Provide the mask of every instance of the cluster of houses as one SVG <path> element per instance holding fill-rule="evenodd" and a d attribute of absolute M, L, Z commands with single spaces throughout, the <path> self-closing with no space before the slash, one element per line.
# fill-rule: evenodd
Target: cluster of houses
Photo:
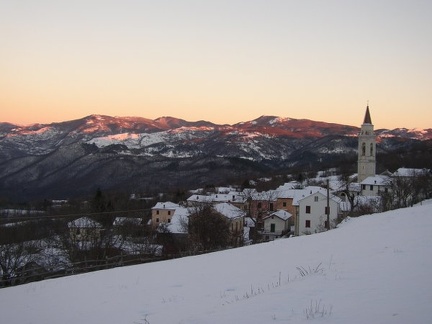
<path fill-rule="evenodd" d="M 194 211 L 202 205 L 211 205 L 214 211 L 226 218 L 230 225 L 231 234 L 235 236 L 242 230 L 245 243 L 250 242 L 249 232 L 252 227 L 257 231 L 264 240 L 273 240 L 283 236 L 311 234 L 322 231 L 329 227 L 334 228 L 337 222 L 349 209 L 349 204 L 339 197 L 318 186 L 308 186 L 301 188 L 299 182 L 288 182 L 274 190 L 259 192 L 253 189 L 245 189 L 241 191 L 236 191 L 231 188 L 218 188 L 216 192 L 205 194 L 192 194 L 183 204 L 177 204 L 170 202 L 159 202 L 152 209 L 151 225 L 155 228 L 162 224 L 166 225 L 171 233 L 180 234 L 187 234 L 187 225 L 189 216 L 193 215 Z"/>
<path fill-rule="evenodd" d="M 207 193 L 200 191 L 194 192 L 186 201 L 179 204 L 171 202 L 159 202 L 152 208 L 151 219 L 147 225 L 156 230 L 162 226 L 171 233 L 178 235 L 187 235 L 189 218 L 199 206 L 210 205 L 214 211 L 226 218 L 229 223 L 231 235 L 235 237 L 241 237 L 242 244 L 251 242 L 250 232 L 258 233 L 263 240 L 273 240 L 280 237 L 296 236 L 315 233 L 335 227 L 338 222 L 351 211 L 351 203 L 347 196 L 346 188 L 335 178 L 325 188 L 318 186 L 303 186 L 297 182 L 289 182 L 271 191 L 259 192 L 253 189 L 246 189 L 239 191 L 232 188 L 218 188 L 215 192 Z M 376 174 L 376 140 L 368 106 L 358 138 L 358 166 L 357 181 L 351 183 L 349 187 L 349 194 L 364 200 L 372 199 L 389 190 L 393 177 L 412 177 L 429 170 L 425 170 L 401 168 L 394 173 Z M 76 227 L 72 223 L 70 227 L 74 236 L 78 235 Z"/>

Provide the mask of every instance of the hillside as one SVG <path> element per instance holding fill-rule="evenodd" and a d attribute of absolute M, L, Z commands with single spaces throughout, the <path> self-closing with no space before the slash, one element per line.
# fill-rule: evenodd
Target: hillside
<path fill-rule="evenodd" d="M 302 323 L 313 319 L 327 323 L 430 323 L 430 307 L 432 300 L 432 282 L 429 275 L 432 263 L 432 203 L 419 206 L 347 220 L 336 229 L 324 233 L 287 239 L 205 255 L 103 271 L 34 283 L 0 290 L 0 299 L 2 322 L 10 324 L 33 323 L 55 324 L 98 323 L 110 324 L 133 323 Z"/>
<path fill-rule="evenodd" d="M 254 120 L 233 125 L 218 125 L 205 121 L 190 122 L 172 117 L 163 117 L 153 120 L 134 117 L 116 117 L 93 115 L 81 119 L 49 124 L 39 124 L 24 126 L 0 123 L 0 198 L 21 201 L 70 198 L 92 194 L 98 189 L 130 192 L 158 192 L 180 188 L 194 188 L 212 184 L 225 184 L 228 179 L 246 178 L 251 175 L 264 176 L 279 170 L 332 167 L 345 163 L 353 163 L 357 153 L 357 127 L 302 119 L 283 118 L 272 116 L 262 116 Z M 432 130 L 382 129 L 376 131 L 378 143 L 378 153 L 410 150 L 415 145 L 432 139 Z"/>

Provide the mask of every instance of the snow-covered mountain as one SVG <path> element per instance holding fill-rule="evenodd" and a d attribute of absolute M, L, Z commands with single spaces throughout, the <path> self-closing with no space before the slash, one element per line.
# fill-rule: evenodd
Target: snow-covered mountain
<path fill-rule="evenodd" d="M 13 324 L 30 323 L 56 324 L 97 323 L 111 324 L 196 323 L 204 324 L 217 323 L 306 323 L 313 322 L 339 324 L 389 323 L 394 324 L 423 324 L 431 321 L 432 281 L 429 276 L 432 264 L 432 206 L 423 201 L 423 205 L 347 220 L 334 230 L 314 235 L 282 239 L 271 242 L 197 256 L 101 271 L 0 289 L 1 323 Z"/>
<path fill-rule="evenodd" d="M 91 191 L 98 187 L 109 188 L 120 188 L 134 191 L 152 187 L 197 185 L 220 181 L 222 176 L 230 177 L 283 167 L 314 163 L 339 156 L 356 154 L 358 127 L 299 119 L 263 116 L 251 121 L 230 125 L 219 125 L 204 121 L 191 122 L 171 117 L 163 117 L 153 120 L 134 117 L 116 117 L 92 115 L 81 119 L 58 123 L 21 126 L 0 122 L 0 194 L 17 199 L 56 197 L 62 198 Z M 381 149 L 388 150 L 405 147 L 414 141 L 432 139 L 432 129 L 424 130 L 397 129 L 393 130 L 376 130 Z"/>

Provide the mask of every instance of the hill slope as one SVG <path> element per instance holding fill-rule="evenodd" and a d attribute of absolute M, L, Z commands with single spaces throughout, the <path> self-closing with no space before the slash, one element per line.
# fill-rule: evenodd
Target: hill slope
<path fill-rule="evenodd" d="M 143 265 L 127 267 L 29 284 L 0 290 L 1 320 L 8 324 L 21 323 L 70 324 L 81 323 L 266 323 L 280 322 L 301 323 L 314 318 L 326 323 L 426 323 L 430 321 L 430 307 L 432 300 L 432 282 L 429 277 L 432 263 L 432 204 L 347 220 L 338 228 L 326 233 L 279 240 L 273 242 L 199 256 Z"/>
<path fill-rule="evenodd" d="M 150 191 L 158 192 L 176 188 L 194 188 L 210 184 L 226 183 L 227 179 L 247 177 L 252 174 L 263 176 L 276 170 L 291 168 L 310 168 L 328 162 L 332 167 L 355 157 L 357 152 L 357 127 L 301 119 L 284 118 L 272 116 L 262 116 L 254 120 L 233 125 L 218 125 L 204 121 L 191 122 L 171 117 L 163 117 L 153 120 L 134 117 L 116 117 L 93 115 L 81 119 L 51 124 L 22 126 L 0 123 L 0 197 L 21 201 L 50 198 L 61 199 L 92 194 L 98 189 L 132 192 Z M 414 145 L 432 138 L 432 130 L 398 130 L 377 130 L 378 153 L 398 150 L 407 151 Z"/>

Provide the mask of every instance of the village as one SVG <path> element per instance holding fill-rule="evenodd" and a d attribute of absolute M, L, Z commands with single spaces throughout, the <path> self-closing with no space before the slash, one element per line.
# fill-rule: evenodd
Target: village
<path fill-rule="evenodd" d="M 3 239 L 11 237 L 30 224 L 28 238 L 42 226 L 49 229 L 50 237 L 43 236 L 39 239 L 4 242 L 0 247 L 2 268 L 1 287 L 42 279 L 119 266 L 203 253 L 297 236 L 314 234 L 333 229 L 346 218 L 411 206 L 431 196 L 431 171 L 426 169 L 400 168 L 394 172 L 376 173 L 376 141 L 368 106 L 358 138 L 358 149 L 357 174 L 341 176 L 336 168 L 320 172 L 314 177 L 302 181 L 290 180 L 273 189 L 259 191 L 251 184 L 242 188 L 231 186 L 204 188 L 189 191 L 186 199 L 175 202 L 164 200 L 156 201 L 145 218 L 140 211 L 132 215 L 111 211 L 106 205 L 93 209 L 99 212 L 80 216 L 62 217 L 58 220 L 49 219 L 44 223 L 28 220 L 20 222 L 15 221 L 1 225 L 4 232 Z M 67 205 L 68 201 L 52 201 L 54 209 Z M 100 205 L 102 195 L 99 191 L 93 204 Z M 129 200 L 139 200 L 139 196 L 132 194 Z"/>

